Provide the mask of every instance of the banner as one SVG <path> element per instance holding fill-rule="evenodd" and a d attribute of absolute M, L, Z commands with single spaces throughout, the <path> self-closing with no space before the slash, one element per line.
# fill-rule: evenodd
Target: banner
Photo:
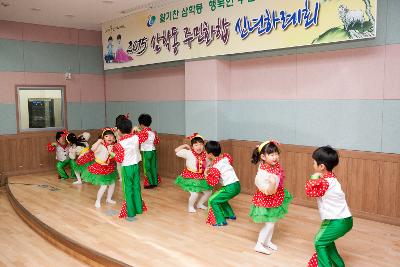
<path fill-rule="evenodd" d="M 157 9 L 150 9 L 102 24 L 103 57 L 105 70 L 133 66 L 213 56 L 304 46 L 369 38 L 375 38 L 376 31 L 377 0 L 220 0 L 200 1 L 191 0 Z"/>

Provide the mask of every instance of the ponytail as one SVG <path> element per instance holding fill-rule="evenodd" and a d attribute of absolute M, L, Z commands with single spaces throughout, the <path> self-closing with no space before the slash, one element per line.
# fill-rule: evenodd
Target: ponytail
<path fill-rule="evenodd" d="M 259 151 L 258 150 L 258 146 L 253 150 L 251 158 L 251 163 L 256 164 L 260 161 L 260 155 L 261 155 Z"/>

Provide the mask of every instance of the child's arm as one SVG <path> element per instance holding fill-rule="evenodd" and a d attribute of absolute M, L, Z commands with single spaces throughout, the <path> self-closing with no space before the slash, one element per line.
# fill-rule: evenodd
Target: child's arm
<path fill-rule="evenodd" d="M 47 148 L 48 152 L 55 152 L 56 150 L 57 143 L 52 142 L 54 143 L 49 143 L 47 144 Z"/>
<path fill-rule="evenodd" d="M 218 185 L 219 179 L 221 175 L 220 171 L 216 168 L 214 167 L 212 167 L 208 169 L 207 173 L 207 177 L 206 179 L 208 184 L 212 186 Z"/>
<path fill-rule="evenodd" d="M 175 153 L 177 153 L 183 149 L 187 149 L 190 150 L 191 149 L 189 145 L 188 144 L 184 144 L 180 146 L 175 149 Z"/>
<path fill-rule="evenodd" d="M 153 144 L 155 145 L 159 144 L 160 140 L 160 139 L 157 132 L 155 131 L 154 130 L 155 138 Z"/>
<path fill-rule="evenodd" d="M 98 141 L 92 145 L 91 151 L 92 150 L 94 152 L 97 150 L 99 145 L 101 144 L 102 140 L 103 139 L 98 139 Z"/>
<path fill-rule="evenodd" d="M 305 192 L 308 197 L 321 197 L 325 194 L 329 187 L 329 183 L 326 179 L 320 178 L 318 178 L 322 175 L 318 173 L 314 173 L 310 178 L 312 178 L 306 182 L 305 188 Z"/>
<path fill-rule="evenodd" d="M 115 158 L 115 161 L 119 162 L 117 163 L 122 163 L 124 159 L 124 148 L 120 145 L 122 144 L 118 143 L 113 146 L 112 151 L 109 151 L 111 156 Z"/>

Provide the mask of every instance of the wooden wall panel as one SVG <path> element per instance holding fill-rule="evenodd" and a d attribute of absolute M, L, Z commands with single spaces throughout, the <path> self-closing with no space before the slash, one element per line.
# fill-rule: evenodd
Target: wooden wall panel
<path fill-rule="evenodd" d="M 183 169 L 185 165 L 185 163 L 183 159 L 177 157 L 174 152 L 175 148 L 183 144 L 186 142 L 184 136 L 179 135 L 165 134 L 159 134 L 160 138 L 160 142 L 157 147 L 157 151 L 159 172 L 163 179 L 165 177 L 173 178 L 177 177 Z"/>
<path fill-rule="evenodd" d="M 55 154 L 47 152 L 47 142 L 55 142 L 55 132 L 37 132 L 35 133 L 22 133 L 15 135 L 4 135 L 0 136 L 0 172 L 9 176 L 51 170 L 53 170 L 55 165 Z M 97 140 L 100 130 L 89 130 L 92 136 L 90 142 L 93 143 Z M 84 131 L 73 131 L 78 135 Z"/>

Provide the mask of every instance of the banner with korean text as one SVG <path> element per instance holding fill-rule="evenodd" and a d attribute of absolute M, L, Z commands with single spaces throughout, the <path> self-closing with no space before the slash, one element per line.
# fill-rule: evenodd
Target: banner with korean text
<path fill-rule="evenodd" d="M 150 9 L 133 14 L 129 16 L 102 24 L 103 57 L 105 70 L 133 66 L 205 57 L 301 46 L 305 46 L 369 38 L 375 38 L 376 31 L 377 0 L 288 0 L 284 1 L 274 0 L 191 0 L 183 1 L 156 9 Z"/>

